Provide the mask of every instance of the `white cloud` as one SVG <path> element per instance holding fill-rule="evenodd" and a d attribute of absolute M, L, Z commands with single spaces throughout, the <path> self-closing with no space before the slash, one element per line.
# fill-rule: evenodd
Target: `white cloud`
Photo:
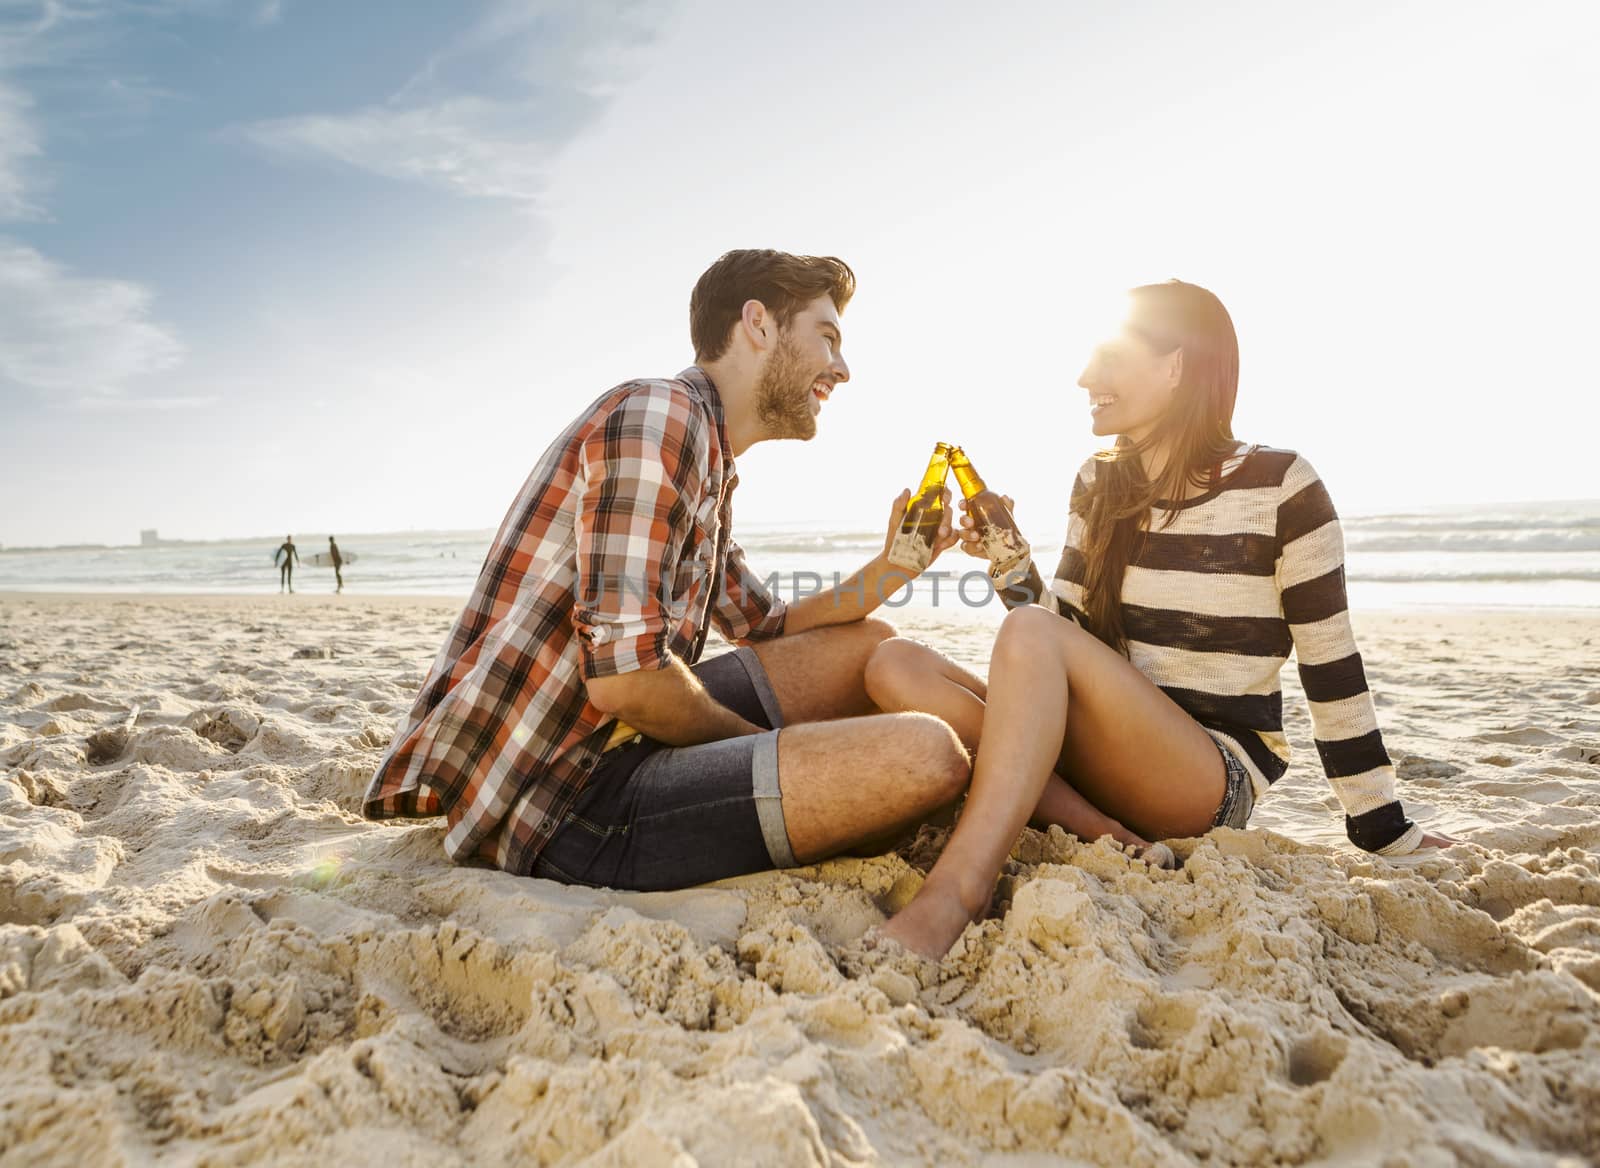
<path fill-rule="evenodd" d="M 25 172 L 31 161 L 42 153 L 38 134 L 30 115 L 32 102 L 24 92 L 0 80 L 0 220 L 34 219 L 42 216 L 42 211 L 28 197 L 28 182 Z"/>
<path fill-rule="evenodd" d="M 257 27 L 267 27 L 282 20 L 283 0 L 0 0 L 0 62 L 6 69 L 55 68 L 98 60 L 110 46 L 120 42 L 134 22 L 172 22 L 189 15 L 222 20 L 236 20 Z"/>
<path fill-rule="evenodd" d="M 386 101 L 355 110 L 260 121 L 236 128 L 233 135 L 286 156 L 329 159 L 390 178 L 420 182 L 471 197 L 530 202 L 544 193 L 552 157 L 599 114 L 659 35 L 675 5 L 634 0 L 497 0 L 460 35 L 441 47 Z"/>
<path fill-rule="evenodd" d="M 199 398 L 130 396 L 124 390 L 140 377 L 170 369 L 182 359 L 183 347 L 166 327 L 150 318 L 151 292 L 135 282 L 77 275 L 24 243 L 0 236 L 0 398 L 18 390 L 77 405 L 101 408 L 169 408 L 197 404 Z M 30 95 L 0 76 L 0 221 L 45 219 L 48 215 L 33 198 L 39 182 L 29 170 L 43 152 Z M 9 64 L 21 61 L 36 65 L 47 59 L 41 43 L 66 18 L 86 15 L 48 2 L 35 10 L 36 18 L 28 25 L 0 27 L 0 45 Z"/>
<path fill-rule="evenodd" d="M 0 236 L 0 391 L 16 388 L 82 405 L 173 403 L 175 399 L 140 399 L 124 396 L 129 386 L 141 379 L 173 368 L 183 358 L 184 348 L 167 327 L 150 317 L 151 295 L 145 287 L 129 281 L 77 275 L 23 243 Z"/>
<path fill-rule="evenodd" d="M 615 96 L 621 82 L 640 72 L 677 6 L 662 0 L 496 0 L 464 33 L 433 56 L 410 86 L 455 75 L 470 86 L 486 60 L 494 61 L 532 90 L 547 93 L 562 89 L 599 99 Z"/>
<path fill-rule="evenodd" d="M 241 128 L 240 134 L 263 147 L 293 155 L 330 157 L 346 164 L 392 178 L 421 181 L 475 197 L 531 200 L 541 191 L 550 148 L 527 135 L 527 110 L 520 105 L 462 96 L 422 107 L 406 109 L 377 106 L 342 115 L 313 115 L 260 122 Z"/>

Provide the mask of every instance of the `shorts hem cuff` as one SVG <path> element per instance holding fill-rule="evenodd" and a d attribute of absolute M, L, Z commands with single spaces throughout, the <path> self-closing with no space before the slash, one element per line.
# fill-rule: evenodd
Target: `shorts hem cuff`
<path fill-rule="evenodd" d="M 752 760 L 752 778 L 754 802 L 764 842 L 773 866 L 780 869 L 798 867 L 787 832 L 781 797 L 778 766 L 778 732 L 774 730 L 756 737 Z"/>

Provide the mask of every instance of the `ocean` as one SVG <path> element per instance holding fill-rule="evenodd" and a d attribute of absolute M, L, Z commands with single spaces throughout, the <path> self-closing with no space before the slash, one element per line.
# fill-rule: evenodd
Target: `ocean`
<path fill-rule="evenodd" d="M 1351 607 L 1378 610 L 1422 608 L 1600 608 L 1600 501 L 1421 509 L 1344 517 Z M 165 593 L 274 593 L 279 585 L 271 555 L 283 537 L 198 542 L 165 542 L 158 545 L 0 550 L 0 591 Z M 465 596 L 479 570 L 493 530 L 398 532 L 340 536 L 340 548 L 356 560 L 344 569 L 347 595 L 382 594 Z M 790 523 L 736 529 L 751 565 L 764 576 L 775 572 L 786 598 L 850 574 L 881 545 L 882 533 Z M 1002 607 L 987 594 L 978 562 L 952 550 L 934 566 L 943 576 L 920 580 L 909 595 L 894 598 L 912 607 L 959 605 L 998 619 Z M 325 537 L 309 531 L 302 536 L 303 563 L 294 574 L 298 591 L 332 592 L 332 568 L 312 566 L 309 556 L 325 549 Z M 1035 544 L 1036 561 L 1052 568 L 1060 551 L 1059 542 Z"/>

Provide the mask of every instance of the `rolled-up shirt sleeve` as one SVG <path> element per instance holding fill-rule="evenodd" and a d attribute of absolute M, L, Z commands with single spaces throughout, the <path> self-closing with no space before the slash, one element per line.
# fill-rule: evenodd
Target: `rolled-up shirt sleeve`
<path fill-rule="evenodd" d="M 724 577 L 712 614 L 717 630 L 730 642 L 766 640 L 781 635 L 785 626 L 786 605 L 748 565 L 742 548 L 730 538 L 726 555 Z"/>
<path fill-rule="evenodd" d="M 579 448 L 579 499 L 575 527 L 577 601 L 572 618 L 581 643 L 585 679 L 666 667 L 673 622 L 673 588 L 679 556 L 692 537 L 693 518 L 704 488 L 710 437 L 705 419 L 682 390 L 649 383 L 623 399 L 591 429 Z"/>

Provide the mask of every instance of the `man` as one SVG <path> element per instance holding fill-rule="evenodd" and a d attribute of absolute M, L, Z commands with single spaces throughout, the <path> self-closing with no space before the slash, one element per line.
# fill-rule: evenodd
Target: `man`
<path fill-rule="evenodd" d="M 928 715 L 878 714 L 865 694 L 864 662 L 893 629 L 868 615 L 904 581 L 881 552 L 844 586 L 785 605 L 762 585 L 730 533 L 736 457 L 760 440 L 813 437 L 822 406 L 850 373 L 842 355 L 840 314 L 854 292 L 854 274 L 838 259 L 741 249 L 724 255 L 699 279 L 689 304 L 696 363 L 674 378 L 625 382 L 596 399 L 545 451 L 504 520 L 470 598 L 364 796 L 368 818 L 446 814 L 448 854 L 558 881 L 639 889 L 677 888 L 752 871 L 803 864 L 892 838 L 958 796 L 968 780 L 968 758 L 948 725 Z M 711 624 L 740 648 L 705 662 L 699 659 Z M 903 491 L 892 507 L 886 547 L 910 497 Z M 947 522 L 937 549 L 956 542 Z"/>
<path fill-rule="evenodd" d="M 333 536 L 329 535 L 329 558 L 336 574 L 336 593 L 342 593 L 342 568 L 343 558 Z"/>
<path fill-rule="evenodd" d="M 280 577 L 280 593 L 284 592 L 286 587 L 289 593 L 293 594 L 292 577 L 294 563 L 298 561 L 298 553 L 292 539 L 292 535 L 286 535 L 286 539 L 274 553 L 274 564 L 279 565 L 281 556 Z"/>

